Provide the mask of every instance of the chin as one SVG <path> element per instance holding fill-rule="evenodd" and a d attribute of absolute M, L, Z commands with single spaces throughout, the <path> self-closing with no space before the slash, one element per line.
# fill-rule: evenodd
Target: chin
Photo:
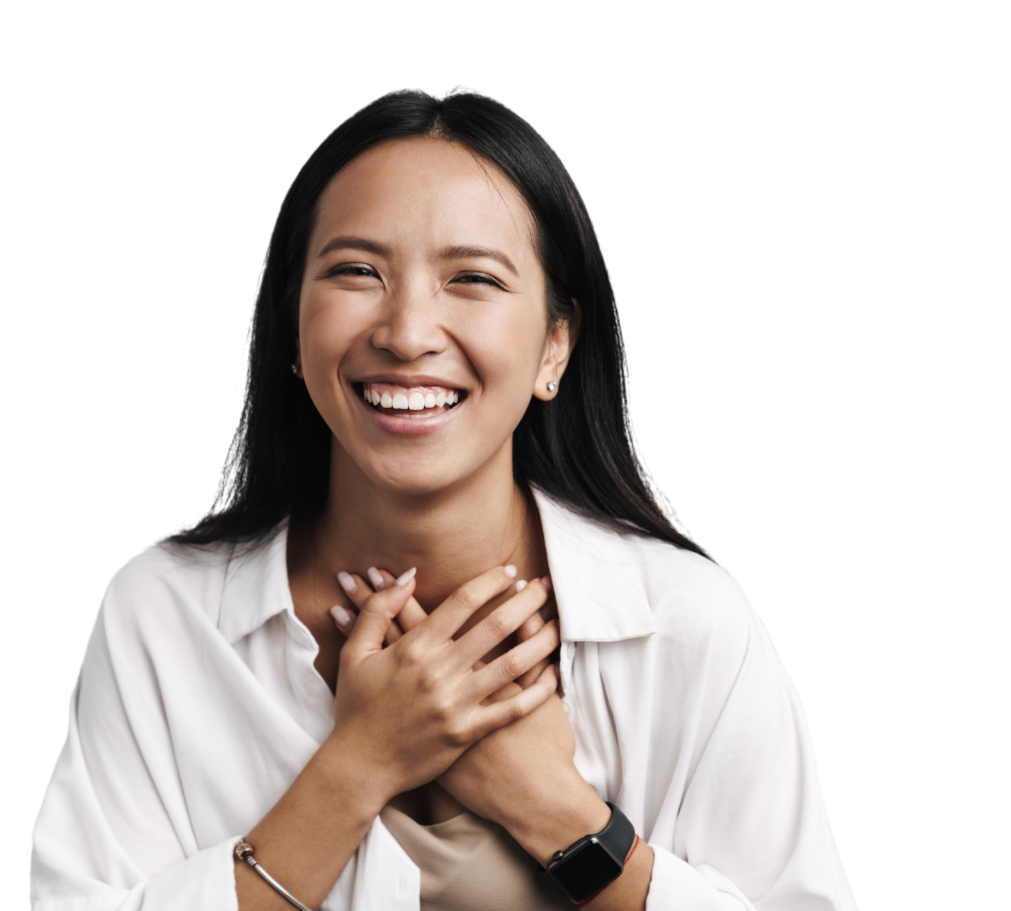
<path fill-rule="evenodd" d="M 372 477 L 376 486 L 396 495 L 421 497 L 435 495 L 451 487 L 457 479 L 447 477 L 445 473 L 429 470 L 427 471 L 414 471 L 407 473 L 398 473 L 391 476 L 384 475 Z"/>

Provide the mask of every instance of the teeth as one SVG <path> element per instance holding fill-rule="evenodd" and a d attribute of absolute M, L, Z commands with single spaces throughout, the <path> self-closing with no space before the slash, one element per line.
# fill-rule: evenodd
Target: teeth
<path fill-rule="evenodd" d="M 366 385 L 363 389 L 363 395 L 366 402 L 387 409 L 418 411 L 457 404 L 460 400 L 459 392 L 441 390 L 437 393 L 412 392 L 409 397 L 406 392 L 380 392 Z"/>

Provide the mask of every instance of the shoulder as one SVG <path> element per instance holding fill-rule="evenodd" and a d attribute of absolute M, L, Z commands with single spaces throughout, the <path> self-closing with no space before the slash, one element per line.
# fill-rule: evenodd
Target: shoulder
<path fill-rule="evenodd" d="M 624 537 L 631 564 L 657 622 L 663 626 L 705 619 L 734 624 L 748 624 L 755 619 L 755 614 L 741 588 L 728 572 L 711 560 L 663 541 L 630 535 Z"/>
<path fill-rule="evenodd" d="M 686 644 L 718 636 L 725 641 L 745 639 L 761 626 L 739 586 L 723 568 L 706 558 L 661 540 L 619 530 L 581 515 L 552 498 L 539 493 L 538 500 L 564 638 L 603 642 L 627 640 L 654 634 Z"/>
<path fill-rule="evenodd" d="M 160 542 L 131 559 L 115 574 L 108 587 L 103 603 L 106 619 L 134 626 L 147 618 L 155 618 L 161 610 L 200 609 L 215 621 L 217 608 L 235 548 L 233 544 L 220 544 L 205 549 Z"/>
<path fill-rule="evenodd" d="M 726 570 L 707 558 L 664 542 L 635 536 L 625 536 L 631 567 L 641 588 L 641 593 L 656 623 L 658 638 L 663 648 L 676 650 L 680 656 L 694 655 L 710 664 L 713 671 L 722 666 L 726 673 L 734 674 L 749 657 L 778 663 L 771 641 L 763 624 L 739 585 Z"/>

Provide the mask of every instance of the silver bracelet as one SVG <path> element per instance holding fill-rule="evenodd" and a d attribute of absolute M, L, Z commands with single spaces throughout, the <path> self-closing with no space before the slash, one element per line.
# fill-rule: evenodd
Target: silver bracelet
<path fill-rule="evenodd" d="M 245 862 L 266 882 L 278 893 L 301 911 L 313 911 L 293 896 L 264 869 L 255 859 L 253 855 L 253 848 L 244 839 L 235 846 L 234 854 L 237 859 Z"/>

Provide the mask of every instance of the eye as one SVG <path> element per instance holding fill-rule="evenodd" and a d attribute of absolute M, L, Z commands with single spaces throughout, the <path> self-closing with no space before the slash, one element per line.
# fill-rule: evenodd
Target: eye
<path fill-rule="evenodd" d="M 355 277 L 374 277 L 377 275 L 371 267 L 361 264 L 350 264 L 344 263 L 334 267 L 327 272 L 325 277 L 329 278 L 339 275 L 347 275 Z"/>
<path fill-rule="evenodd" d="M 453 279 L 455 283 L 476 284 L 486 284 L 493 287 L 502 288 L 501 284 L 490 276 L 479 273 L 465 273 Z"/>

